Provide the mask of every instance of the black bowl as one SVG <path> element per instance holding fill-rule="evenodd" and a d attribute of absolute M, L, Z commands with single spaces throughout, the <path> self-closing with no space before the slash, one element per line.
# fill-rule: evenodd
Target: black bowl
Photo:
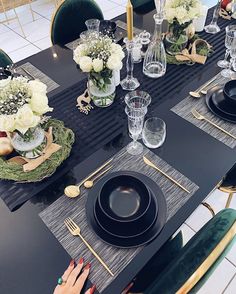
<path fill-rule="evenodd" d="M 101 20 L 100 23 L 100 31 L 104 34 L 112 35 L 113 34 L 116 32 L 117 26 L 115 22 L 114 21 L 106 20 Z"/>
<path fill-rule="evenodd" d="M 108 221 L 106 217 L 101 211 L 98 204 L 98 201 L 95 202 L 94 211 L 94 216 L 97 223 L 100 227 L 110 235 L 121 238 L 132 238 L 137 237 L 145 233 L 152 227 L 156 220 L 158 211 L 157 208 L 157 203 L 154 199 L 154 196 L 152 196 L 150 205 L 145 215 L 144 215 L 140 218 L 135 220 L 128 223 L 126 222 L 124 225 L 119 222 L 117 223 L 113 223 L 113 221 Z"/>
<path fill-rule="evenodd" d="M 146 185 L 136 177 L 129 175 L 120 175 L 109 178 L 104 184 L 101 189 L 96 202 L 94 212 L 98 221 L 106 231 L 116 235 L 123 236 L 137 235 L 141 233 L 150 226 L 154 219 L 156 214 L 157 208 L 152 202 L 152 197 L 150 192 Z"/>
<path fill-rule="evenodd" d="M 228 82 L 227 82 L 224 87 L 224 96 L 227 103 L 233 107 L 234 106 L 235 108 L 236 104 L 236 80 L 232 80 Z"/>

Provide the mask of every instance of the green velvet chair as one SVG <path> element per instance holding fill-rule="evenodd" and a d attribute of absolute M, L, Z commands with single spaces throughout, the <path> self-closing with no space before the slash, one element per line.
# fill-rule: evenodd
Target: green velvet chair
<path fill-rule="evenodd" d="M 12 64 L 13 62 L 9 56 L 2 50 L 0 48 L 0 67 L 5 67 Z"/>
<path fill-rule="evenodd" d="M 136 277 L 134 285 L 131 290 L 132 293 L 141 293 L 155 280 L 159 273 L 161 273 L 170 263 L 176 256 L 179 253 L 183 246 L 183 238 L 181 230 L 177 235 L 167 241 L 161 248 L 153 257 L 151 261 L 146 264 Z"/>
<path fill-rule="evenodd" d="M 164 294 L 175 294 L 196 293 L 215 269 L 220 262 L 225 256 L 228 251 L 232 246 L 236 238 L 236 210 L 230 209 L 225 209 L 221 211 L 206 224 L 180 251 L 168 266 L 157 276 L 155 280 L 143 293 L 146 294 L 155 294 L 159 293 Z"/>
<path fill-rule="evenodd" d="M 138 14 L 145 14 L 150 12 L 151 11 L 155 9 L 155 4 L 154 0 L 131 0 L 133 7 L 134 11 Z"/>
<path fill-rule="evenodd" d="M 99 19 L 103 19 L 103 14 L 101 10 L 94 0 L 66 0 L 60 4 L 55 13 L 52 19 L 51 28 L 51 40 L 53 45 L 57 44 L 62 46 L 74 40 L 79 38 L 81 32 L 86 30 L 85 20 L 93 18 Z"/>

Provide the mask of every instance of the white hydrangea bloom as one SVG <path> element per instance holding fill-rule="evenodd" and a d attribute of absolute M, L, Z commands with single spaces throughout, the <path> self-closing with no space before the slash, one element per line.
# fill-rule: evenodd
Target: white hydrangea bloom
<path fill-rule="evenodd" d="M 202 15 L 203 11 L 202 7 L 202 3 L 198 0 L 166 0 L 165 11 L 165 16 L 169 23 L 173 23 L 174 19 L 175 19 L 181 24 L 191 21 L 195 18 L 196 18 Z"/>

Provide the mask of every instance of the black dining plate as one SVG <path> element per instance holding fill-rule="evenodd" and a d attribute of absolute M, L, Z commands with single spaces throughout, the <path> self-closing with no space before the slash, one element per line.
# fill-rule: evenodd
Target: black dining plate
<path fill-rule="evenodd" d="M 142 234 L 134 237 L 126 238 L 122 238 L 113 236 L 107 232 L 102 229 L 98 224 L 93 213 L 98 194 L 103 184 L 111 175 L 108 175 L 100 180 L 89 192 L 87 201 L 86 206 L 86 214 L 88 223 L 91 227 L 95 233 L 101 240 L 110 245 L 120 248 L 129 248 L 136 247 L 147 244 L 155 238 L 159 234 L 166 222 L 167 212 L 167 207 L 166 200 L 162 191 L 153 180 L 144 175 L 134 172 L 126 172 L 122 171 L 114 173 L 117 175 L 129 175 L 133 176 L 138 177 L 147 185 L 154 196 L 158 204 L 158 214 L 155 222 L 151 228 Z"/>
<path fill-rule="evenodd" d="M 211 93 L 212 101 L 215 106 L 221 111 L 228 115 L 235 116 L 236 118 L 236 107 L 231 107 L 233 106 L 229 104 L 225 98 L 223 90 L 225 89 L 221 88 L 223 87 L 217 86 L 215 87 L 214 87 L 210 93 Z"/>
<path fill-rule="evenodd" d="M 209 91 L 206 96 L 206 104 L 210 111 L 216 115 L 217 116 L 226 121 L 228 121 L 232 123 L 236 123 L 236 116 L 230 115 L 225 113 L 216 107 L 212 100 L 212 91 Z"/>

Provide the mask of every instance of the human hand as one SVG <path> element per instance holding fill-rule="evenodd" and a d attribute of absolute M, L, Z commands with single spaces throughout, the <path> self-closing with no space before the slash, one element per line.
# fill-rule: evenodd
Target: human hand
<path fill-rule="evenodd" d="M 62 284 L 58 284 L 55 289 L 53 293 L 54 294 L 80 294 L 86 280 L 89 274 L 90 268 L 91 266 L 89 262 L 83 269 L 84 262 L 82 257 L 76 266 L 74 260 L 71 261 L 68 267 L 64 273 L 61 278 L 62 280 Z M 96 286 L 94 285 L 86 291 L 85 294 L 92 294 L 96 291 Z"/>

